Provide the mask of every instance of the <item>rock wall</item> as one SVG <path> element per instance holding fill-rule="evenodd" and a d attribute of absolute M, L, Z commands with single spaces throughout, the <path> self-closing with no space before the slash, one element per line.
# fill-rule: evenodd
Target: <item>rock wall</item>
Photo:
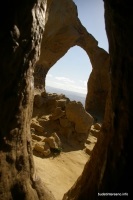
<path fill-rule="evenodd" d="M 45 91 L 45 77 L 48 71 L 48 69 L 43 67 L 43 65 L 37 65 L 39 66 L 35 67 L 34 72 L 34 84 L 35 90 L 39 90 L 37 91 L 39 92 Z"/>
<path fill-rule="evenodd" d="M 40 46 L 45 24 L 45 5 L 46 1 L 35 0 L 31 1 L 26 1 L 26 0 L 19 2 L 15 0 L 7 1 L 2 3 L 0 15 L 0 25 L 1 29 L 0 34 L 0 39 L 1 43 L 0 48 L 0 99 L 0 200 L 7 200 L 11 199 L 14 200 L 21 199 L 30 200 L 28 199 L 37 200 L 41 199 L 51 200 L 55 199 L 45 186 L 43 187 L 39 178 L 36 174 L 33 160 L 31 143 L 30 124 L 32 113 L 33 94 L 34 84 L 33 74 L 34 66 L 40 54 Z"/>
<path fill-rule="evenodd" d="M 42 83 L 44 82 L 46 75 L 48 71 L 61 57 L 65 55 L 70 48 L 76 45 L 80 46 L 84 50 L 85 50 L 92 65 L 92 72 L 88 81 L 88 91 L 86 101 L 86 110 L 94 115 L 97 114 L 103 115 L 105 106 L 106 97 L 108 92 L 109 84 L 109 74 L 108 70 L 109 57 L 108 53 L 104 50 L 98 47 L 98 42 L 91 34 L 87 32 L 86 28 L 82 25 L 78 17 L 78 14 L 76 6 L 73 1 L 69 0 L 53 0 L 47 8 L 47 13 L 46 24 L 42 42 L 40 59 L 37 66 L 40 65 L 44 67 L 43 75 L 35 74 L 43 79 L 38 87 L 42 87 Z M 38 85 L 37 80 L 39 80 L 35 76 L 35 85 Z"/>
<path fill-rule="evenodd" d="M 133 91 L 132 77 L 133 71 L 133 60 L 132 31 L 131 27 L 133 27 L 133 15 L 130 2 L 126 3 L 123 1 L 114 1 L 104 0 L 105 10 L 105 19 L 107 35 L 108 35 L 109 45 L 110 58 L 111 86 L 107 101 L 105 115 L 100 137 L 96 145 L 91 158 L 91 161 L 87 163 L 85 167 L 82 175 L 77 181 L 77 182 L 63 198 L 65 200 L 87 200 L 89 199 L 94 200 L 98 198 L 98 192 L 105 193 L 126 193 L 131 199 L 133 194 L 132 191 L 132 186 L 133 166 L 131 158 L 132 157 L 133 135 L 132 133 L 133 131 L 132 121 L 133 117 L 132 110 L 133 104 L 132 106 L 133 99 L 132 95 Z M 100 198 L 104 199 L 108 199 L 108 196 L 101 196 Z"/>
<path fill-rule="evenodd" d="M 106 29 L 108 37 L 109 43 L 110 52 L 111 86 L 111 90 L 110 97 L 111 101 L 110 105 L 112 110 L 111 112 L 107 112 L 107 117 L 105 118 L 105 122 L 108 121 L 109 115 L 112 117 L 111 130 L 108 126 L 108 134 L 110 138 L 107 155 L 107 163 L 102 184 L 102 188 L 101 191 L 120 192 L 124 192 L 128 193 L 129 197 L 133 196 L 132 188 L 131 184 L 133 175 L 133 163 L 131 162 L 133 142 L 133 128 L 132 123 L 133 115 L 132 110 L 133 106 L 132 101 L 133 103 L 133 84 L 132 80 L 133 72 L 133 44 L 132 30 L 133 24 L 133 15 L 131 7 L 131 2 L 125 3 L 125 0 L 119 1 L 111 1 L 105 0 L 105 17 Z"/>

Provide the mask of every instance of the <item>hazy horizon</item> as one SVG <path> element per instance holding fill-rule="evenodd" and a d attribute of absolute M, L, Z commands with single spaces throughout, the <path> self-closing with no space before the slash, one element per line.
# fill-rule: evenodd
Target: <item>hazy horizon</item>
<path fill-rule="evenodd" d="M 46 92 L 51 93 L 63 94 L 67 97 L 72 101 L 76 100 L 74 101 L 80 101 L 83 105 L 84 107 L 85 105 L 85 101 L 86 95 L 85 94 L 71 91 L 59 88 L 55 88 L 50 86 L 46 86 Z"/>

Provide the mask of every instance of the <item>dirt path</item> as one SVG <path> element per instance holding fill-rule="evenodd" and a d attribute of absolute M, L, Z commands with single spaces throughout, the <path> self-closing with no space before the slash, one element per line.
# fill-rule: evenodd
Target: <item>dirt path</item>
<path fill-rule="evenodd" d="M 64 193 L 66 193 L 75 182 L 82 172 L 85 164 L 88 160 L 89 159 L 89 155 L 87 154 L 82 150 L 75 150 L 77 151 L 61 152 L 61 154 L 55 157 L 46 158 L 42 158 L 34 156 L 34 159 L 37 170 L 38 175 L 40 176 L 42 180 L 45 184 L 51 191 L 57 200 L 62 200 Z"/>
<path fill-rule="evenodd" d="M 76 131 L 74 122 L 69 121 L 67 117 L 65 109 L 68 102 L 68 98 L 63 95 L 51 94 L 45 94 L 44 98 L 42 94 L 34 99 L 33 122 L 31 127 L 35 130 L 32 132 L 34 153 L 34 159 L 37 171 L 38 176 L 41 178 L 44 183 L 53 194 L 57 200 L 62 200 L 64 195 L 73 185 L 81 174 L 87 161 L 88 161 L 95 145 L 97 141 L 97 135 L 100 130 L 101 125 L 95 124 L 95 126 L 92 125 L 90 130 L 88 130 L 88 133 L 80 133 Z M 54 157 L 52 151 L 50 154 L 44 154 L 44 150 L 45 148 L 45 153 L 48 148 L 44 147 L 46 141 L 45 138 L 51 137 L 53 133 L 56 133 L 59 138 L 61 145 L 62 151 L 58 156 Z M 56 143 L 57 147 L 59 145 L 54 138 L 52 145 Z M 61 109 L 57 109 L 57 110 L 61 112 L 54 112 L 56 111 L 56 107 Z M 35 144 L 37 144 L 37 148 L 35 150 Z M 75 115 L 80 115 L 80 113 L 76 113 Z M 48 147 L 54 148 L 49 145 Z M 55 118 L 51 118 L 52 115 Z M 41 105 L 42 101 L 44 103 Z M 49 157 L 45 157 L 48 155 Z M 86 153 L 85 149 L 86 147 Z"/>

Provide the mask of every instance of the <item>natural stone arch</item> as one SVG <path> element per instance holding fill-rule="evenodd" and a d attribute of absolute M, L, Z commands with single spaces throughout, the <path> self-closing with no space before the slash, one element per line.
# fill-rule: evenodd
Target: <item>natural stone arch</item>
<path fill-rule="evenodd" d="M 84 49 L 88 55 L 90 59 L 92 66 L 92 72 L 88 81 L 88 91 L 86 99 L 86 107 L 85 105 L 87 111 L 94 115 L 96 114 L 103 115 L 105 106 L 106 97 L 108 92 L 109 84 L 109 74 L 108 70 L 109 56 L 107 52 L 101 48 L 98 47 L 98 42 L 91 34 L 87 32 L 86 28 L 83 26 L 78 18 L 77 8 L 73 1 L 61 0 L 57 1 L 53 0 L 50 5 L 50 11 L 48 6 L 46 11 L 48 12 L 46 24 L 42 42 L 41 51 L 40 61 L 36 64 L 42 66 L 39 68 L 44 68 L 44 80 L 47 73 L 50 68 L 63 56 L 64 56 L 69 49 L 74 46 L 77 45 Z M 37 67 L 35 73 L 35 82 L 36 80 L 36 73 Z M 101 80 L 99 85 L 98 80 Z M 54 29 L 52 28 L 54 25 Z M 40 70 L 43 71 L 43 69 Z M 55 26 L 56 23 L 56 28 Z M 35 84 L 36 86 L 36 81 Z"/>

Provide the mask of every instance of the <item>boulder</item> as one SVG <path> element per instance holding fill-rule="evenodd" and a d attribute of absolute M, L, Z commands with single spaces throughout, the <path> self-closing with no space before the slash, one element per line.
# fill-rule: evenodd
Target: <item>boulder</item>
<path fill-rule="evenodd" d="M 37 142 L 34 146 L 34 150 L 42 154 L 43 154 L 44 150 L 44 142 Z"/>
<path fill-rule="evenodd" d="M 71 122 L 66 118 L 59 118 L 60 124 L 61 126 L 65 128 L 66 127 L 70 127 L 71 126 Z"/>
<path fill-rule="evenodd" d="M 32 118 L 31 127 L 32 128 L 33 128 L 37 131 L 43 133 L 44 131 L 44 127 L 43 127 L 39 124 L 37 120 L 33 119 Z"/>
<path fill-rule="evenodd" d="M 93 125 L 94 129 L 99 130 L 101 129 L 101 124 L 97 123 L 96 123 Z"/>
<path fill-rule="evenodd" d="M 35 134 L 32 134 L 32 139 L 34 140 L 41 141 L 42 139 L 43 138 Z"/>
<path fill-rule="evenodd" d="M 51 153 L 49 145 L 46 143 L 44 143 L 44 151 L 43 152 L 44 156 L 49 156 Z"/>
<path fill-rule="evenodd" d="M 56 142 L 54 137 L 52 136 L 47 138 L 46 139 L 45 137 L 44 142 L 48 144 L 50 148 L 58 148 L 58 144 Z"/>
<path fill-rule="evenodd" d="M 101 126 L 99 123 L 95 123 L 97 124 L 92 125 L 90 131 L 90 133 L 94 134 L 95 135 L 96 135 L 100 132 Z"/>
<path fill-rule="evenodd" d="M 63 111 L 62 110 L 60 107 L 56 107 L 54 111 L 50 117 L 51 120 L 56 120 L 63 116 L 64 114 L 65 116 L 65 112 Z"/>
<path fill-rule="evenodd" d="M 62 107 L 60 108 L 65 109 L 67 101 L 67 99 L 58 99 L 60 100 L 56 100 L 56 106 L 58 107 Z"/>
<path fill-rule="evenodd" d="M 91 154 L 95 145 L 94 143 L 89 143 L 91 144 L 86 145 L 85 151 L 88 155 L 92 155 Z"/>
<path fill-rule="evenodd" d="M 92 125 L 94 120 L 92 116 L 88 113 L 85 110 L 82 104 L 79 102 L 71 101 L 73 102 L 69 102 L 66 106 L 66 115 L 69 121 L 70 121 L 75 123 L 75 129 L 77 133 L 87 133 L 90 129 Z"/>
<path fill-rule="evenodd" d="M 33 148 L 34 150 L 40 153 L 45 156 L 49 156 L 51 154 L 50 147 L 47 143 L 43 142 L 39 142 L 35 143 L 35 144 Z"/>
<path fill-rule="evenodd" d="M 67 140 L 71 139 L 71 137 L 75 131 L 75 128 L 72 126 L 68 127 L 63 128 L 65 127 L 60 127 L 60 134 L 64 136 L 65 136 L 65 138 L 69 139 Z"/>
<path fill-rule="evenodd" d="M 54 133 L 52 133 L 53 138 L 54 137 L 55 141 L 59 147 L 60 145 L 61 147 L 61 142 L 59 137 L 55 131 Z"/>

